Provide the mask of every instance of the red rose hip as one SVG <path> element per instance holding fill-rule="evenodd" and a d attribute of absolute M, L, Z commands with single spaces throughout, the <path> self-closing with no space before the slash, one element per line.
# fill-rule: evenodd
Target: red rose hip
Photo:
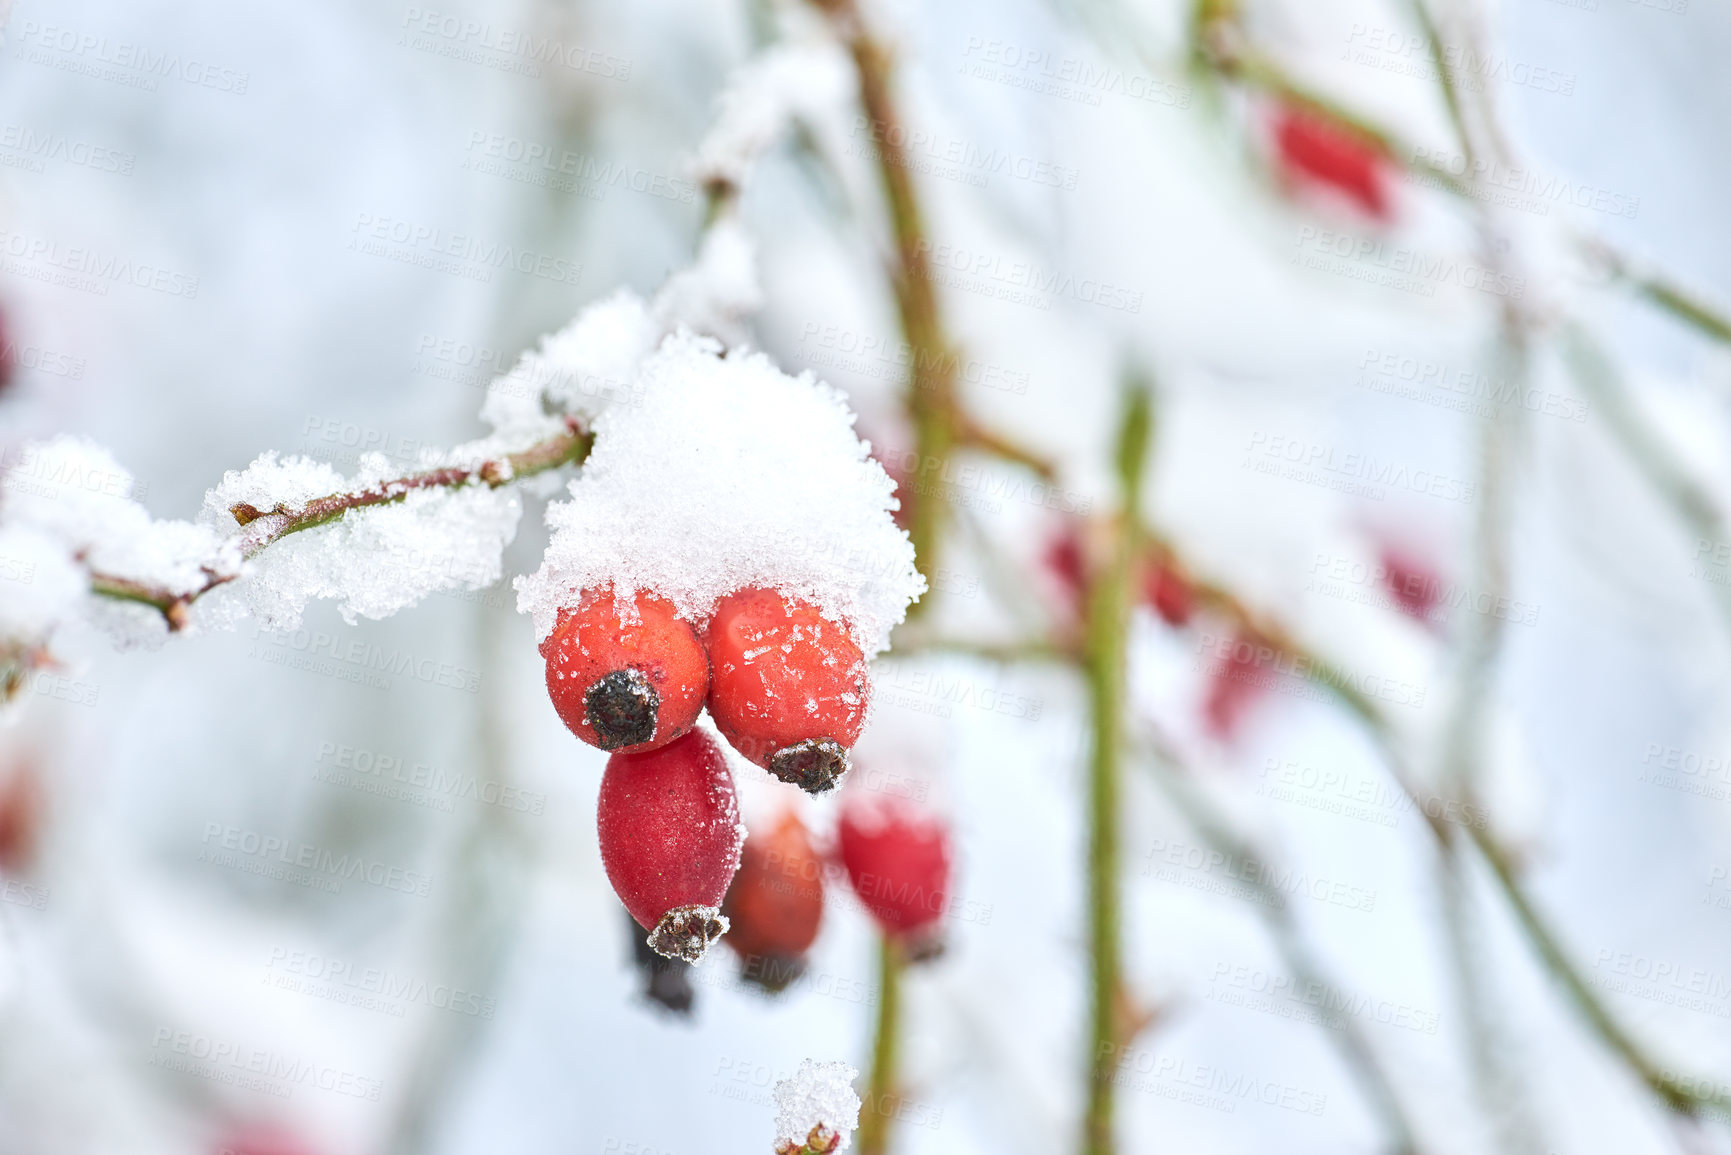
<path fill-rule="evenodd" d="M 626 621 L 611 589 L 584 593 L 576 609 L 562 611 L 552 634 L 542 644 L 548 693 L 562 721 L 579 739 L 607 751 L 641 752 L 667 744 L 689 730 L 702 708 L 708 688 L 708 659 L 692 625 L 676 617 L 669 602 L 644 592 L 635 596 L 635 620 Z"/>
<path fill-rule="evenodd" d="M 803 957 L 818 933 L 824 907 L 823 884 L 824 865 L 812 848 L 809 834 L 797 814 L 788 809 L 765 834 L 746 840 L 740 865 L 721 908 L 731 923 L 724 939 L 742 959 L 744 977 L 772 991 L 780 990 L 799 977 L 805 967 Z"/>
<path fill-rule="evenodd" d="M 694 730 L 658 749 L 640 753 L 616 753 L 610 757 L 600 785 L 597 820 L 602 863 L 615 892 L 636 921 L 650 932 L 647 942 L 660 955 L 696 962 L 728 926 L 718 909 L 739 864 L 743 835 L 732 777 L 719 746 L 705 732 Z"/>
<path fill-rule="evenodd" d="M 947 825 L 941 817 L 899 797 L 856 794 L 844 805 L 838 826 L 839 853 L 855 894 L 887 935 L 906 938 L 931 926 L 946 910 L 950 878 L 951 848 Z"/>
<path fill-rule="evenodd" d="M 751 588 L 729 595 L 720 602 L 707 630 L 711 673 L 708 707 L 721 733 L 741 754 L 782 780 L 817 794 L 832 788 L 848 767 L 847 751 L 859 737 L 870 695 L 868 668 L 861 651 L 843 627 L 824 618 L 815 606 L 765 589 Z"/>
<path fill-rule="evenodd" d="M 1327 186 L 1351 200 L 1366 214 L 1377 219 L 1388 219 L 1393 208 L 1386 182 L 1384 155 L 1378 144 L 1349 127 L 1319 113 L 1285 104 L 1276 111 L 1274 133 L 1282 170 L 1289 179 Z"/>

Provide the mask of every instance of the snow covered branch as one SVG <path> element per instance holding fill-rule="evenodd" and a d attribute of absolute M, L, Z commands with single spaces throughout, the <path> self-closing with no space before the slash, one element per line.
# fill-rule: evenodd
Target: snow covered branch
<path fill-rule="evenodd" d="M 479 484 L 491 489 L 568 464 L 581 464 L 593 443 L 593 436 L 574 418 L 566 418 L 566 430 L 526 448 L 484 460 L 473 466 L 448 466 L 415 473 L 296 503 L 280 501 L 266 511 L 239 500 L 228 509 L 242 530 L 237 545 L 242 560 L 250 560 L 267 547 L 288 535 L 337 521 L 352 511 L 399 502 L 415 491 L 431 489 L 456 489 Z M 192 588 L 181 590 L 125 574 L 91 570 L 90 589 L 96 595 L 148 605 L 161 612 L 170 631 L 178 632 L 188 625 L 190 605 L 211 590 L 234 580 L 241 571 L 202 565 L 203 581 Z"/>

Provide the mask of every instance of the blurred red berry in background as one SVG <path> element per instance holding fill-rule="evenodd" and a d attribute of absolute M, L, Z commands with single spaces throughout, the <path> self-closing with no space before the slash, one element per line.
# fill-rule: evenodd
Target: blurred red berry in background
<path fill-rule="evenodd" d="M 1436 624 L 1432 616 L 1441 595 L 1441 580 L 1435 567 L 1405 548 L 1390 545 L 1382 548 L 1380 559 L 1384 583 L 1400 612 L 1428 625 Z"/>
<path fill-rule="evenodd" d="M 25 873 L 34 860 L 37 848 L 44 800 L 39 778 L 30 763 L 20 763 L 0 783 L 0 871 L 14 875 Z"/>
<path fill-rule="evenodd" d="M 1040 566 L 1055 586 L 1064 613 L 1073 620 L 1080 620 L 1085 611 L 1084 601 L 1086 584 L 1085 561 L 1080 522 L 1075 519 L 1067 519 L 1060 523 L 1046 543 L 1039 557 Z"/>
<path fill-rule="evenodd" d="M 1392 198 L 1388 185 L 1387 156 L 1377 144 L 1351 128 L 1315 112 L 1282 103 L 1274 113 L 1274 137 L 1280 173 L 1291 184 L 1325 187 L 1345 196 L 1366 214 L 1378 220 L 1388 220 L 1392 214 Z"/>
<path fill-rule="evenodd" d="M 213 1155 L 316 1155 L 315 1148 L 288 1129 L 274 1123 L 255 1121 L 236 1124 L 223 1134 L 214 1148 Z"/>
<path fill-rule="evenodd" d="M 838 827 L 839 853 L 855 894 L 887 935 L 906 937 L 931 926 L 947 911 L 951 864 L 951 842 L 947 822 L 934 812 L 906 799 L 857 791 L 845 800 Z"/>
<path fill-rule="evenodd" d="M 17 361 L 15 342 L 12 335 L 10 322 L 5 311 L 0 308 L 0 394 L 4 394 L 16 379 Z"/>
<path fill-rule="evenodd" d="M 1142 593 L 1142 600 L 1153 608 L 1169 626 L 1180 627 L 1188 623 L 1194 611 L 1194 592 L 1188 580 L 1176 569 L 1168 558 L 1162 557 L 1151 562 L 1144 571 Z"/>
<path fill-rule="evenodd" d="M 1210 734 L 1224 742 L 1237 736 L 1251 709 L 1264 695 L 1272 669 L 1265 675 L 1259 669 L 1265 662 L 1259 660 L 1259 655 L 1277 656 L 1277 652 L 1253 634 L 1241 630 L 1227 642 L 1225 650 L 1217 650 L 1217 661 L 1212 671 L 1203 707 L 1203 720 Z"/>
<path fill-rule="evenodd" d="M 747 838 L 742 854 L 742 861 L 721 909 L 731 922 L 724 939 L 741 959 L 743 977 L 774 992 L 783 989 L 804 971 L 804 956 L 818 934 L 824 906 L 823 878 L 825 865 L 813 849 L 808 830 L 791 808 Z"/>

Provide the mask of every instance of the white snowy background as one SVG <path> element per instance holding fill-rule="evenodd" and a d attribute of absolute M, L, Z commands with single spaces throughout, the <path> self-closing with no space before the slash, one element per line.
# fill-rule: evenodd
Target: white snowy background
<path fill-rule="evenodd" d="M 693 1020 L 670 1019 L 639 999 L 623 917 L 600 869 L 592 815 L 603 755 L 574 742 L 548 707 L 530 622 L 504 583 L 352 627 L 321 603 L 296 634 L 210 633 L 121 654 L 92 643 L 0 730 L 0 770 L 38 772 L 49 800 L 38 859 L 0 907 L 0 1151 L 149 1154 L 211 1152 L 237 1128 L 277 1120 L 315 1154 L 768 1151 L 775 1083 L 809 1057 L 865 1064 L 876 983 L 870 927 L 853 902 L 834 897 L 805 982 L 775 1002 L 741 986 L 725 950 L 701 965 Z M 773 22 L 769 2 L 223 5 L 202 0 L 18 0 L 0 53 L 0 304 L 27 366 L 0 414 L 4 448 L 62 431 L 91 435 L 133 471 L 158 517 L 193 517 L 207 488 L 267 449 L 313 454 L 351 471 L 358 448 L 402 455 L 479 436 L 484 382 L 582 307 L 623 285 L 647 295 L 691 259 L 704 208 L 687 169 L 723 84 Z M 1245 468 L 1277 437 L 1472 480 L 1476 422 L 1444 407 L 1364 388 L 1360 370 L 1386 353 L 1485 372 L 1495 299 L 1447 287 L 1430 299 L 1298 267 L 1299 237 L 1340 220 L 1282 199 L 1180 70 L 1182 7 L 1150 0 L 1137 14 L 1152 57 L 1102 56 L 1094 4 L 946 2 L 871 9 L 901 52 L 908 119 L 931 139 L 1063 165 L 1073 188 L 994 174 L 983 185 L 922 173 L 934 244 L 991 263 L 1025 261 L 1141 294 L 1134 313 L 1056 297 L 1035 308 L 947 285 L 948 315 L 969 356 L 1019 388 L 968 387 L 975 412 L 1057 457 L 1075 501 L 1108 502 L 1108 448 L 1122 367 L 1145 364 L 1162 388 L 1152 507 L 1195 557 L 1357 668 L 1425 688 L 1424 707 L 1388 707 L 1401 727 L 1424 732 L 1448 709 L 1448 652 L 1408 618 L 1306 588 L 1319 569 L 1396 534 L 1462 577 L 1471 504 L 1396 490 L 1373 502 Z M 1731 649 L 1692 540 L 1597 424 L 1538 414 L 1527 423 L 1512 548 L 1514 596 L 1539 608 L 1535 625 L 1513 627 L 1491 696 L 1498 738 L 1486 790 L 1539 898 L 1589 978 L 1609 988 L 1657 965 L 1701 987 L 1604 997 L 1668 1066 L 1731 1083 L 1731 801 L 1643 781 L 1669 749 L 1731 757 Z M 1081 690 L 1071 676 L 968 662 L 889 663 L 863 753 L 891 770 L 912 733 L 958 823 L 960 896 L 947 957 L 908 980 L 904 1152 L 1050 1152 L 1075 1146 L 1085 1045 Z M 1158 858 L 1199 840 L 1134 770 L 1125 816 L 1127 978 L 1169 1011 L 1140 1041 L 1118 1104 L 1125 1151 L 1370 1152 L 1381 1134 L 1336 1051 L 1294 1000 L 1253 997 L 1282 968 L 1253 906 L 1194 870 L 1156 878 Z M 1368 910 L 1297 898 L 1296 911 L 1347 990 L 1405 1010 L 1409 1025 L 1365 1021 L 1430 1152 L 1498 1150 L 1474 1095 L 1422 820 L 1401 807 L 1361 730 L 1329 703 L 1275 694 L 1205 767 L 1239 818 L 1314 876 L 1375 897 Z M 1731 15 L 1718 3 L 1510 0 L 1493 11 L 1496 51 L 1573 77 L 1569 95 L 1506 84 L 1495 92 L 1514 144 L 1540 168 L 1640 202 L 1631 218 L 1585 213 L 1584 224 L 1730 301 Z M 765 303 L 752 340 L 789 372 L 808 368 L 849 393 L 867 437 L 891 435 L 899 382 L 892 366 L 842 351 L 897 339 L 863 139 L 842 120 L 838 183 L 783 146 L 747 182 L 742 219 L 759 244 Z M 1723 1130 L 1686 1137 L 1579 1024 L 1488 891 L 1482 935 L 1504 1037 L 1544 1151 L 1731 1150 Z M 1617 352 L 1673 452 L 1730 505 L 1726 357 L 1670 320 L 1540 262 L 1531 274 Z M 1335 90 L 1440 145 L 1444 122 L 1424 80 L 1353 61 L 1366 29 L 1410 28 L 1404 5 L 1311 1 L 1276 6 L 1265 33 Z M 209 860 L 231 830 L 375 859 L 416 884 L 314 891 Z M 1006 52 L 1115 63 L 1187 94 L 1183 101 L 1069 100 L 1004 81 Z M 1148 621 L 1136 631 L 1135 693 L 1182 730 L 1204 689 L 1197 639 Z M 366 245 L 378 221 L 527 250 L 570 277 L 425 268 L 412 244 Z M 101 293 L 46 282 L 26 252 L 39 241 L 163 268 L 195 297 L 112 283 Z M 554 36 L 593 64 L 526 76 L 437 32 L 461 20 Z M 483 1015 L 398 999 L 370 1009 L 319 996 L 332 965 L 462 989 Z M 1053 519 L 1009 470 L 965 497 L 985 529 L 1033 556 Z M 627 178 L 561 192 L 488 168 L 490 141 L 570 151 Z M 173 1070 L 180 1040 L 340 1076 L 261 1090 Z M 1402 244 L 1470 253 L 1472 232 L 1439 193 L 1399 189 Z M 501 806 L 440 793 L 381 798 L 328 781 L 335 770 L 385 784 L 419 766 L 486 784 Z M 1368 785 L 1372 822 L 1325 811 L 1326 790 L 1269 791 L 1288 762 Z M 127 44 L 219 69 L 211 86 L 100 63 Z M 25 130 L 123 154 L 117 173 L 8 147 Z M 953 621 L 986 620 L 984 574 L 957 552 L 946 598 Z M 547 538 L 532 498 L 505 571 L 534 571 Z M 362 651 L 456 674 L 366 678 Z M 1554 356 L 1539 356 L 1533 385 L 1581 403 Z M 1277 1086 L 1287 1108 L 1217 1088 Z"/>

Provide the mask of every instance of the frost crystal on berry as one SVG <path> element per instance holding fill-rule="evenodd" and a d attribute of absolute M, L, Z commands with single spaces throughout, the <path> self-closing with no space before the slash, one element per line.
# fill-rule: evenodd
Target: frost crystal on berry
<path fill-rule="evenodd" d="M 792 1077 L 778 1082 L 773 1092 L 777 1108 L 776 1133 L 778 1153 L 829 1152 L 848 1148 L 857 1121 L 861 1102 L 852 1085 L 859 1073 L 844 1062 L 818 1062 L 807 1058 Z"/>

